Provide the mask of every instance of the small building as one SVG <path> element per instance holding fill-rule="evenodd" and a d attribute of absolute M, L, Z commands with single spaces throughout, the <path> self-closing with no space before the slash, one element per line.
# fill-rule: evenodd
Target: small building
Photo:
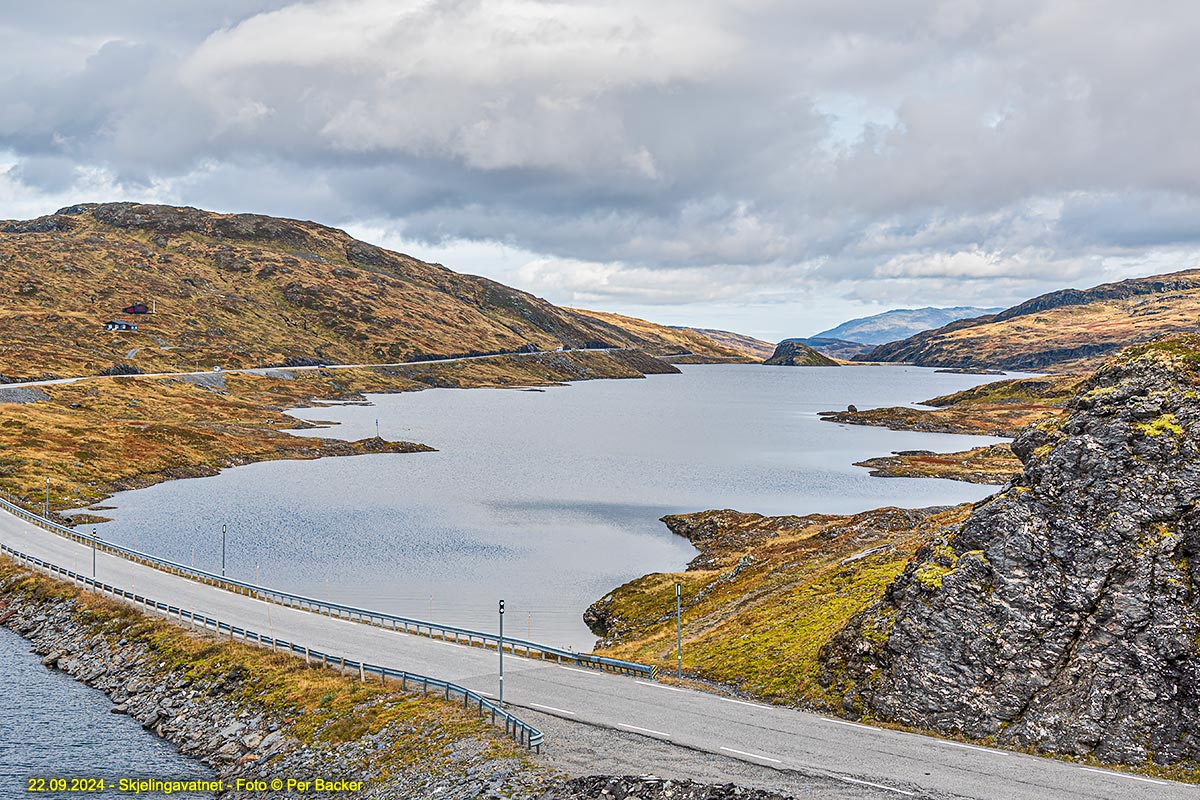
<path fill-rule="evenodd" d="M 129 322 L 116 320 L 109 320 L 104 326 L 104 330 L 108 331 L 123 332 L 135 332 L 138 330 L 137 325 Z"/>
<path fill-rule="evenodd" d="M 130 314 L 146 314 L 150 313 L 150 308 L 145 303 L 137 302 L 123 309 L 124 312 Z"/>

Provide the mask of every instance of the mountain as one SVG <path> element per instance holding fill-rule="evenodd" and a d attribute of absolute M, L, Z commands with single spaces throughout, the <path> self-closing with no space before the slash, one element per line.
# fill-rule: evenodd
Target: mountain
<path fill-rule="evenodd" d="M 771 356 L 775 348 L 774 344 L 743 334 L 717 329 L 691 327 L 690 330 L 694 331 L 723 346 L 738 350 L 758 361 L 763 360 Z"/>
<path fill-rule="evenodd" d="M 1042 370 L 1068 370 L 1094 367 L 1100 359 L 1126 346 L 1165 335 L 1197 330 L 1200 313 L 1200 269 L 1098 285 L 1088 290 L 1066 289 L 1045 294 L 993 315 L 959 321 L 899 341 L 881 345 L 860 358 L 873 361 L 904 362 L 924 366 Z"/>
<path fill-rule="evenodd" d="M 1200 531 L 1196 509 L 1200 499 L 1200 379 L 1200 336 L 1132 346 L 1082 385 L 1063 419 L 1027 428 L 1011 446 L 1024 465 L 1023 474 L 1001 493 L 974 506 L 967 519 L 932 536 L 878 601 L 857 616 L 822 649 L 823 682 L 849 712 L 939 732 L 1134 765 L 1200 763 Z"/>
<path fill-rule="evenodd" d="M 766 365 L 801 366 L 837 366 L 837 362 L 830 358 L 805 345 L 793 340 L 785 340 L 778 345 L 771 356 L 762 363 Z"/>
<path fill-rule="evenodd" d="M 850 360 L 859 355 L 865 354 L 873 349 L 873 345 L 839 339 L 818 337 L 792 339 L 788 340 L 803 344 L 829 357 L 844 360 Z"/>
<path fill-rule="evenodd" d="M 906 338 L 923 331 L 939 327 L 955 321 L 998 312 L 1000 308 L 955 307 L 947 308 L 926 307 L 918 309 L 898 309 L 871 316 L 851 320 L 828 330 L 817 333 L 812 338 L 838 339 L 866 344 L 877 345 Z"/>
<path fill-rule="evenodd" d="M 742 355 L 697 333 L 684 337 L 672 329 L 636 319 L 628 327 L 561 307 L 485 278 L 465 275 L 357 240 L 342 231 L 311 222 L 248 214 L 220 214 L 189 208 L 129 203 L 79 204 L 31 221 L 0 221 L 0 368 L 6 379 L 97 374 L 116 365 L 123 370 L 154 372 L 218 365 L 232 367 L 268 364 L 394 362 L 454 355 L 568 347 L 638 347 L 656 355 L 688 350 L 697 358 L 731 359 Z M 137 331 L 106 331 L 109 321 L 137 324 Z M 124 313 L 140 302 L 152 307 L 153 314 Z"/>

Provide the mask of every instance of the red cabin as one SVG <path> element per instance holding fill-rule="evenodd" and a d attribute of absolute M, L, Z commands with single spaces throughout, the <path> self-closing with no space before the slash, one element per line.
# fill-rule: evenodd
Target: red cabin
<path fill-rule="evenodd" d="M 124 312 L 130 314 L 149 314 L 149 307 L 143 303 L 134 303 L 134 304 L 123 309 Z"/>

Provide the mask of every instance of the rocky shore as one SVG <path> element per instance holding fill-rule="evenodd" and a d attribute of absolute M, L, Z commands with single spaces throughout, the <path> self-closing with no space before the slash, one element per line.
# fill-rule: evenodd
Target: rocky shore
<path fill-rule="evenodd" d="M 495 732 L 446 704 L 395 691 L 359 689 L 357 680 L 300 664 L 292 671 L 295 683 L 310 680 L 328 706 L 339 704 L 325 685 L 338 682 L 351 701 L 336 713 L 326 714 L 278 701 L 280 689 L 265 678 L 249 655 L 275 659 L 288 659 L 179 629 L 170 633 L 194 640 L 200 656 L 193 665 L 177 662 L 176 646 L 164 647 L 162 642 L 168 623 L 149 619 L 106 600 L 80 596 L 63 584 L 6 567 L 0 573 L 0 623 L 28 639 L 46 667 L 59 669 L 110 697 L 113 713 L 126 714 L 154 734 L 171 742 L 184 754 L 213 769 L 226 788 L 221 798 L 306 797 L 312 793 L 286 789 L 286 780 L 342 782 L 347 790 L 333 795 L 358 798 L 470 798 L 535 797 L 564 777 L 541 767 Z M 203 779 L 197 776 L 162 776 L 171 779 Z M 275 780 L 284 781 L 284 789 L 273 789 Z"/>

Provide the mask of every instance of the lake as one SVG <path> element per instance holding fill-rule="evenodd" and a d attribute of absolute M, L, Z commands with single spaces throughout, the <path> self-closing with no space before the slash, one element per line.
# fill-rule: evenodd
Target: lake
<path fill-rule="evenodd" d="M 26 782 L 29 777 L 97 777 L 114 784 L 120 777 L 147 778 L 212 779 L 213 773 L 207 767 L 178 753 L 172 745 L 143 730 L 140 724 L 128 717 L 109 713 L 111 704 L 102 692 L 77 682 L 65 673 L 45 668 L 24 639 L 5 628 L 0 628 L 0 685 L 4 686 L 0 699 L 0 798 L 27 798 Z M 37 797 L 75 797 L 79 794 L 44 792 Z M 147 793 L 145 797 L 165 797 L 158 793 Z"/>
<path fill-rule="evenodd" d="M 421 441 L 439 452 L 251 464 L 208 478 L 177 481 L 114 496 L 114 521 L 97 527 L 106 539 L 219 572 L 222 524 L 227 526 L 228 572 L 231 576 L 394 613 L 495 630 L 497 599 L 506 599 L 508 633 L 586 651 L 595 640 L 580 618 L 584 609 L 611 589 L 647 572 L 680 570 L 697 552 L 658 521 L 662 515 L 725 507 L 768 514 L 845 513 L 890 505 L 917 507 L 980 500 L 995 488 L 941 480 L 873 478 L 852 462 L 902 449 L 960 450 L 999 439 L 904 432 L 822 422 L 817 411 L 909 404 L 999 378 L 899 366 L 814 368 L 719 365 L 682 367 L 683 373 L 632 380 L 587 381 L 538 391 L 505 389 L 434 390 L 371 397 L 372 405 L 333 405 L 291 412 L 299 418 L 335 422 L 336 426 L 299 435 L 360 439 L 380 432 L 385 439 Z"/>

